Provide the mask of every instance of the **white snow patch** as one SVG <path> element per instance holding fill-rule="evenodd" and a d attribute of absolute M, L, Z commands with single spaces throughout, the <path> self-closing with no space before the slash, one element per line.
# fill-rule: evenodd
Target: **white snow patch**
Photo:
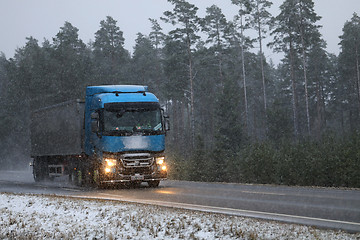
<path fill-rule="evenodd" d="M 0 239 L 360 239 L 360 234 L 352 234 L 339 231 L 321 230 L 306 226 L 291 224 L 285 224 L 240 217 L 169 208 L 147 205 L 128 203 L 116 201 L 83 199 L 67 197 L 0 193 Z"/>

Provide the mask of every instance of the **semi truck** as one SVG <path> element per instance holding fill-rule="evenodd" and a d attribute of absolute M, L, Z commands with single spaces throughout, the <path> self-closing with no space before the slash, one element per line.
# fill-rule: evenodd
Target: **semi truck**
<path fill-rule="evenodd" d="M 159 100 L 154 94 L 149 92 L 147 86 L 131 85 L 105 85 L 101 86 L 87 86 L 85 101 L 78 100 L 72 100 L 33 111 L 31 115 L 30 131 L 31 141 L 31 152 L 34 180 L 39 181 L 61 177 L 67 178 L 77 185 L 91 185 L 102 186 L 117 183 L 121 183 L 138 185 L 142 182 L 147 182 L 150 187 L 157 187 L 161 180 L 167 179 L 167 166 L 165 162 L 165 136 L 169 128 L 168 118 L 164 114 L 164 110 L 160 106 Z"/>

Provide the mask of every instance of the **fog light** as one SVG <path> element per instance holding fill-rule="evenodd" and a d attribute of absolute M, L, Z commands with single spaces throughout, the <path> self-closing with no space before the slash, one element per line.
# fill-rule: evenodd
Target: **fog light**
<path fill-rule="evenodd" d="M 108 173 L 110 173 L 111 169 L 109 168 L 105 168 L 105 172 Z"/>
<path fill-rule="evenodd" d="M 161 167 L 162 171 L 166 171 L 167 167 L 165 165 Z"/>

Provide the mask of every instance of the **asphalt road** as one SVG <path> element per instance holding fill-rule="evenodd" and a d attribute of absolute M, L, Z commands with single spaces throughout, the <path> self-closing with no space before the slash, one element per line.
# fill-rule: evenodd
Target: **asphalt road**
<path fill-rule="evenodd" d="M 32 178 L 30 171 L 20 172 L 8 172 L 0 171 L 0 192 L 47 194 L 55 194 L 76 197 L 109 199 L 159 205 L 164 206 L 213 212 L 271 220 L 311 225 L 323 228 L 339 229 L 352 232 L 360 232 L 360 189 L 342 189 L 307 187 L 295 187 L 264 185 L 232 184 L 216 183 L 204 183 L 180 181 L 162 181 L 159 188 L 150 188 L 145 184 L 135 189 L 117 188 L 101 189 L 79 188 L 66 182 L 66 178 L 58 179 L 53 182 L 35 183 Z"/>

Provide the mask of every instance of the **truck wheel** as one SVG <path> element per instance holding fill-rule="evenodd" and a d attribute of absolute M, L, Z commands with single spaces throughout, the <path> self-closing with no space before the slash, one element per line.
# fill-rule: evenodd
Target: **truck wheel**
<path fill-rule="evenodd" d="M 77 186 L 82 186 L 83 182 L 83 180 L 84 180 L 82 175 L 82 171 L 78 170 L 72 170 L 69 176 L 69 178 L 70 182 Z"/>
<path fill-rule="evenodd" d="M 84 182 L 84 176 L 83 171 L 79 170 L 77 171 L 76 172 L 76 185 L 78 186 L 82 186 Z"/>
<path fill-rule="evenodd" d="M 99 173 L 99 170 L 91 170 L 91 185 L 98 188 L 103 188 L 103 184 L 101 184 L 101 177 Z"/>
<path fill-rule="evenodd" d="M 130 182 L 129 185 L 130 188 L 139 188 L 141 184 L 141 182 Z"/>
<path fill-rule="evenodd" d="M 42 174 L 38 172 L 34 172 L 33 175 L 35 182 L 39 182 L 44 180 L 44 178 L 43 174 Z"/>
<path fill-rule="evenodd" d="M 148 183 L 149 187 L 158 187 L 160 182 L 159 180 L 155 180 L 153 181 L 149 181 Z"/>
<path fill-rule="evenodd" d="M 46 176 L 45 171 L 46 173 L 46 169 L 43 163 L 39 158 L 35 158 L 33 164 L 33 175 L 35 182 L 37 182 L 44 181 Z"/>

